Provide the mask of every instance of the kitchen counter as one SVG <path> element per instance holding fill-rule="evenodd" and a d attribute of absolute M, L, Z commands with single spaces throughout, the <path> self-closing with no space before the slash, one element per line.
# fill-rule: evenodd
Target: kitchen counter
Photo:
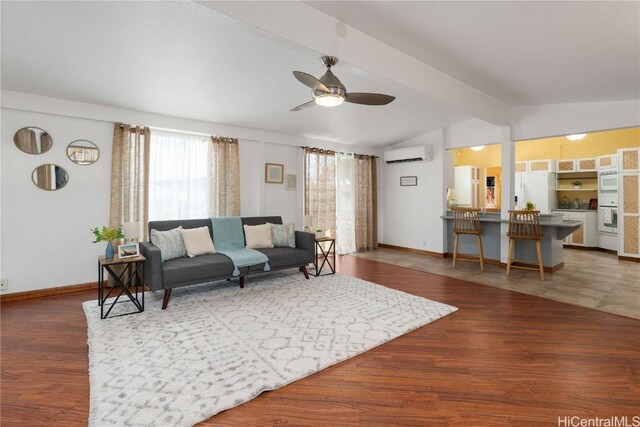
<path fill-rule="evenodd" d="M 540 223 L 543 234 L 541 241 L 542 245 L 543 264 L 546 271 L 551 272 L 563 267 L 563 239 L 578 229 L 583 221 L 563 220 L 563 213 L 540 215 Z M 483 243 L 483 250 L 485 259 L 500 261 L 501 257 L 501 239 L 506 232 L 501 224 L 508 224 L 508 219 L 502 219 L 499 213 L 485 213 L 479 215 L 483 231 L 482 237 Z M 515 259 L 537 266 L 537 254 L 535 241 L 523 240 L 518 240 L 515 249 Z M 446 221 L 447 245 L 447 252 L 453 253 L 455 235 L 453 231 L 454 216 L 450 210 L 441 218 Z M 459 243 L 459 254 L 477 255 L 476 239 L 461 236 Z"/>
<path fill-rule="evenodd" d="M 597 210 L 595 209 L 567 209 L 558 208 L 552 210 L 557 211 L 576 212 L 597 212 Z"/>

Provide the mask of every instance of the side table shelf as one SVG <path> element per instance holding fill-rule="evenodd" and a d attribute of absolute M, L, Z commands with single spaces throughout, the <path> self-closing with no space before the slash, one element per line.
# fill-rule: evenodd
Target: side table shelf
<path fill-rule="evenodd" d="M 329 267 L 331 271 L 321 275 L 335 274 L 335 243 L 336 237 L 316 237 L 315 242 L 315 255 L 314 264 L 316 272 L 314 276 L 319 277 L 325 264 Z M 326 252 L 323 243 L 330 242 Z M 318 261 L 320 256 L 322 258 L 322 262 Z"/>
<path fill-rule="evenodd" d="M 131 302 L 136 310 L 111 316 L 116 317 L 143 312 L 144 310 L 144 290 L 143 277 L 145 256 L 138 256 L 121 259 L 117 257 L 111 259 L 107 259 L 103 256 L 99 256 L 98 261 L 98 303 L 101 308 L 101 319 L 107 318 L 116 304 L 126 303 Z M 113 279 L 114 285 L 105 292 L 105 288 L 108 276 Z M 106 301 L 117 288 L 120 292 L 115 297 L 113 302 L 107 303 Z M 122 267 L 121 271 L 113 271 L 115 266 Z M 133 293 L 128 289 L 131 287 L 135 288 Z M 120 297 L 124 295 L 127 297 L 120 301 Z M 109 307 L 108 308 L 105 314 L 105 307 Z M 108 274 L 105 278 L 105 270 Z"/>

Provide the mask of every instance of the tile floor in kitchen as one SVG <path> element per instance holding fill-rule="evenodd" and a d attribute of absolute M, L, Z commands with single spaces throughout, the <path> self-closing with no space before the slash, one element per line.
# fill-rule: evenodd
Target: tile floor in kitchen
<path fill-rule="evenodd" d="M 634 318 L 640 319 L 640 263 L 618 260 L 616 255 L 603 252 L 568 249 L 564 249 L 564 267 L 554 273 L 545 273 L 545 282 L 540 282 L 539 272 L 519 269 L 512 269 L 511 277 L 506 277 L 506 269 L 497 265 L 485 263 L 485 269 L 482 273 L 477 262 L 462 261 L 457 263 L 456 269 L 451 269 L 452 257 L 444 258 L 410 253 L 384 248 L 354 254 L 353 255 L 417 270 L 461 279 L 486 285 L 528 294 Z"/>

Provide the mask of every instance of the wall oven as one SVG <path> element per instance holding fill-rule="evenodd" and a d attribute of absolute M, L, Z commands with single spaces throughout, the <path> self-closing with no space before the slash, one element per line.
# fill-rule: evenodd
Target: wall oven
<path fill-rule="evenodd" d="M 618 208 L 617 193 L 601 194 L 598 203 L 598 231 L 601 232 L 612 233 L 617 234 L 618 230 Z"/>
<path fill-rule="evenodd" d="M 618 184 L 618 175 L 617 171 L 601 171 L 599 174 L 599 186 L 598 188 L 601 193 L 613 192 L 617 192 Z"/>

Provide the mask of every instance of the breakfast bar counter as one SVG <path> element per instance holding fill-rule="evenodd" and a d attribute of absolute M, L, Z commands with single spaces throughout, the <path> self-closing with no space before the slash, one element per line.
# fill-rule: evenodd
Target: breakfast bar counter
<path fill-rule="evenodd" d="M 541 241 L 542 247 L 543 263 L 545 271 L 552 272 L 563 267 L 563 239 L 578 229 L 582 222 L 578 221 L 563 220 L 563 214 L 552 214 L 544 215 L 539 216 L 543 237 Z M 484 259 L 499 262 L 501 258 L 501 238 L 507 232 L 502 230 L 502 224 L 508 224 L 509 220 L 501 218 L 499 213 L 482 213 L 478 215 L 482 226 L 482 236 Z M 538 265 L 535 241 L 517 240 L 515 248 L 515 259 L 534 265 Z M 477 255 L 477 246 L 476 239 L 472 236 L 461 236 L 459 240 L 459 254 Z M 446 215 L 441 217 L 446 221 L 446 232 L 447 252 L 452 255 L 454 244 L 453 222 L 454 217 L 452 211 L 447 211 Z"/>

